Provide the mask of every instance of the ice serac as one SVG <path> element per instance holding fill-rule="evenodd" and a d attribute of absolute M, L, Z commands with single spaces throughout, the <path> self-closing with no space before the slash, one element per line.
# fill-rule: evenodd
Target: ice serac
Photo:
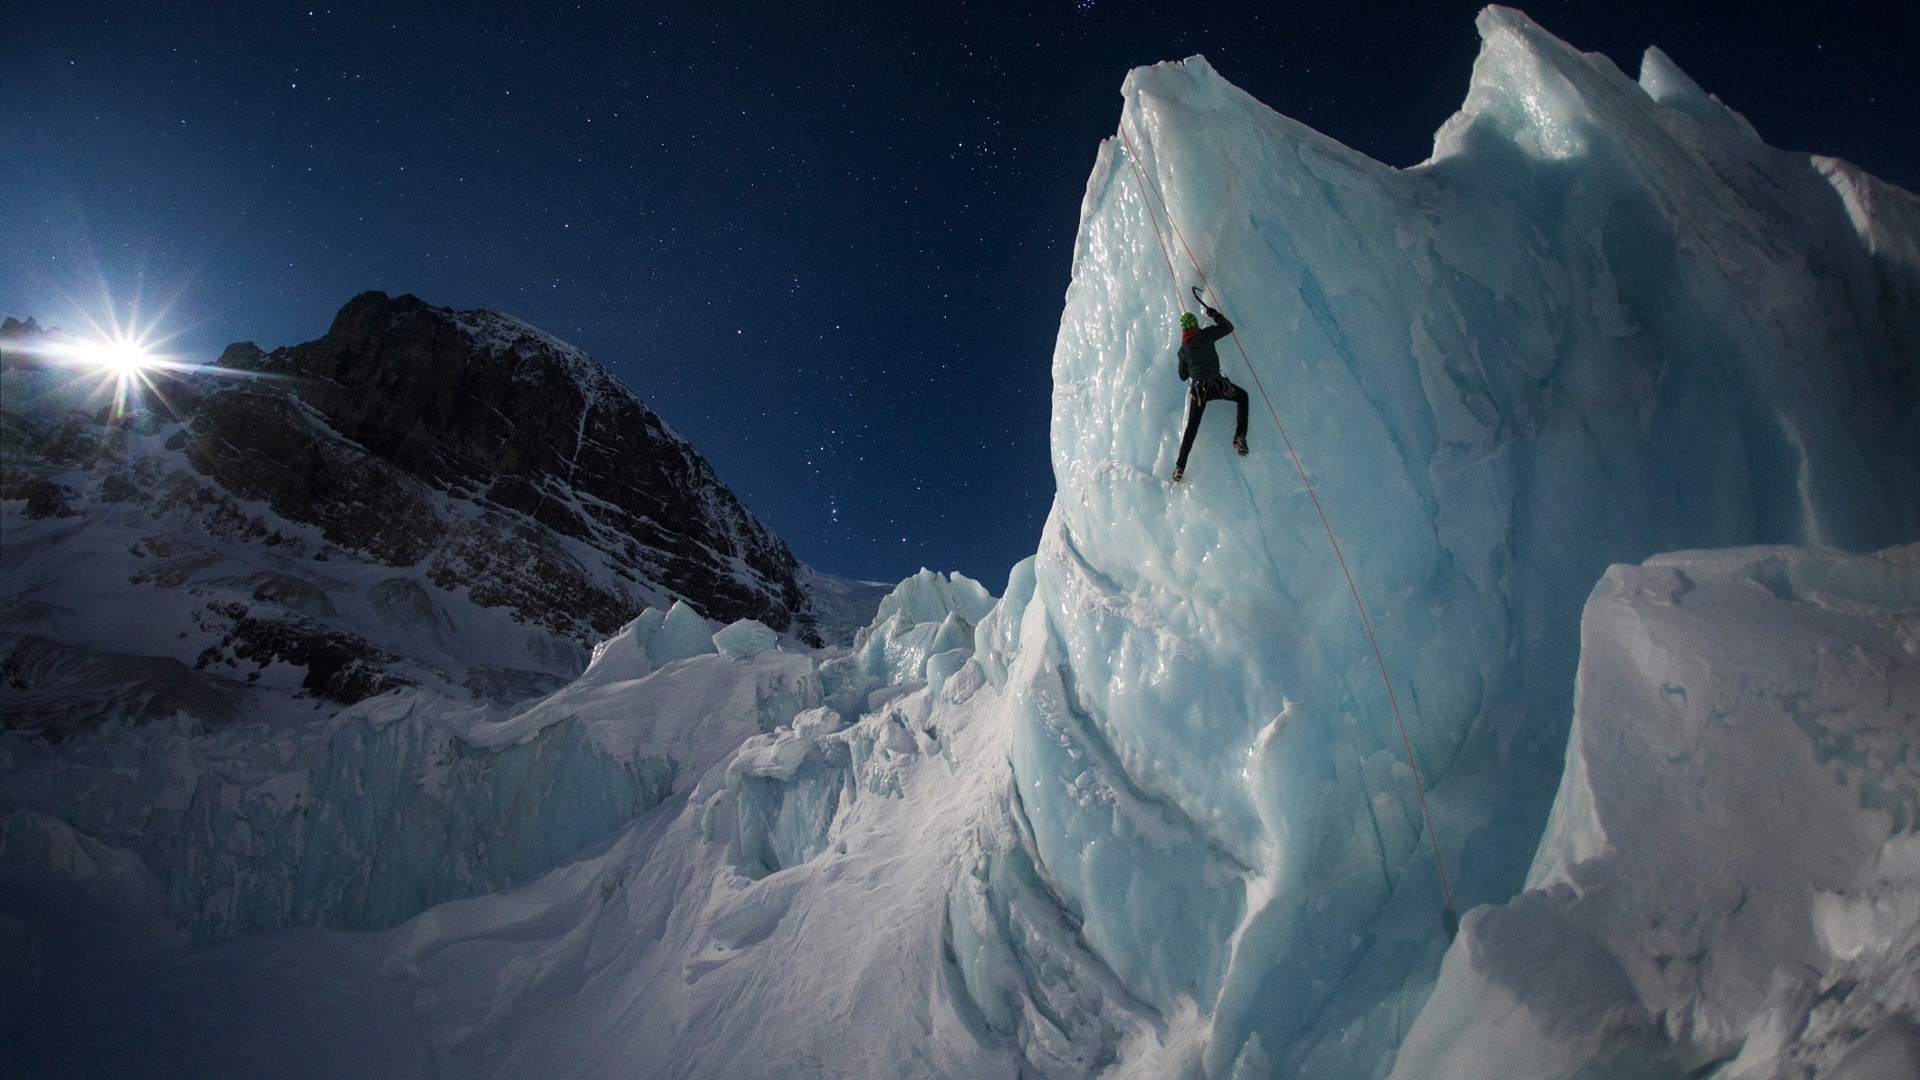
<path fill-rule="evenodd" d="M 1458 909 L 1508 898 L 1521 888 L 1559 778 L 1572 702 L 1581 602 L 1608 565 L 1665 550 L 1770 542 L 1871 550 L 1920 535 L 1920 322 L 1915 321 L 1914 198 L 1849 168 L 1766 147 L 1742 119 L 1653 52 L 1638 83 L 1507 9 L 1488 8 L 1467 102 L 1438 134 L 1431 160 L 1403 171 L 1380 164 L 1263 107 L 1196 58 L 1130 73 L 1118 137 L 1103 145 L 1088 184 L 1054 364 L 1052 453 L 1057 489 L 1007 673 L 1017 805 L 1047 885 L 1127 991 L 1165 1016 L 1196 1016 L 1205 1075 L 1378 1076 L 1426 995 L 1445 947 L 1440 887 L 1390 701 L 1321 519 L 1273 421 L 1285 424 L 1365 602 L 1421 768 Z M 1208 415 L 1183 484 L 1169 484 L 1186 390 L 1176 376 L 1177 316 L 1190 285 L 1202 284 L 1237 327 L 1221 345 L 1226 374 L 1255 393 L 1251 457 L 1233 457 L 1224 408 Z"/>
<path fill-rule="evenodd" d="M 445 904 L 412 922 L 388 967 L 417 982 L 422 1014 L 431 1018 L 445 1073 L 456 1076 L 780 1077 L 793 1075 L 1011 1077 L 1022 1072 L 1016 1051 L 983 1025 L 946 954 L 965 950 L 979 993 L 1010 984 L 1007 937 L 972 938 L 969 918 L 951 922 L 943 898 L 977 849 L 976 836 L 1004 826 L 1005 727 L 965 644 L 926 656 L 923 647 L 992 609 L 993 599 L 963 577 L 926 572 L 902 582 L 851 650 L 768 651 L 743 659 L 722 652 L 669 664 L 635 682 L 624 681 L 646 665 L 643 626 L 611 642 L 576 686 L 618 732 L 641 716 L 681 715 L 679 726 L 650 725 L 652 746 L 674 731 L 697 738 L 706 704 L 735 679 L 734 697 L 751 701 L 752 668 L 782 658 L 820 674 L 821 702 L 794 702 L 744 737 L 735 726 L 724 753 L 685 755 L 712 765 L 685 787 L 610 842 L 516 893 Z M 1081 953 L 1057 911 L 1050 923 L 1020 924 L 1020 949 L 1049 956 L 1050 1013 L 1071 1031 L 1099 1033 L 1108 1018 L 1078 1010 Z M 697 693 L 676 693 L 675 679 L 695 673 L 714 682 Z M 956 653 L 960 663 L 937 685 L 926 675 Z M 575 709 L 569 688 L 552 703 L 561 714 Z M 898 661 L 863 670 L 861 656 Z"/>
<path fill-rule="evenodd" d="M 584 675 L 554 694 L 511 710 L 409 687 L 377 696 L 305 727 L 279 731 L 193 724 L 115 725 L 71 735 L 56 746 L 21 731 L 0 733 L 0 868 L 64 883 L 74 861 L 38 836 L 53 825 L 154 875 L 164 902 L 150 912 L 199 944 L 292 925 L 364 930 L 390 927 L 444 901 L 521 886 L 694 784 L 746 740 L 789 723 L 822 698 L 812 656 L 771 646 L 722 656 L 706 623 L 683 604 L 663 613 L 651 608 L 599 648 Z M 774 637 L 764 625 L 743 622 L 756 643 Z"/>
<path fill-rule="evenodd" d="M 1920 545 L 1866 554 L 1770 547 L 1673 554 L 1609 569 L 1585 605 L 1579 678 L 1564 779 L 1524 894 L 1471 913 L 1443 965 L 1440 983 L 1400 1050 L 1393 1077 L 1472 1076 L 1487 1080 L 1606 1076 L 1720 1076 L 1743 1080 L 1781 1076 L 1913 1076 L 1920 1056 L 1920 693 Z"/>
<path fill-rule="evenodd" d="M 843 711 L 855 716 L 866 704 L 870 691 L 922 682 L 937 693 L 972 653 L 979 624 L 995 609 L 995 598 L 979 583 L 957 572 L 947 577 L 924 568 L 882 598 L 870 624 L 856 633 L 850 654 L 826 661 L 821 668 L 830 699 Z"/>

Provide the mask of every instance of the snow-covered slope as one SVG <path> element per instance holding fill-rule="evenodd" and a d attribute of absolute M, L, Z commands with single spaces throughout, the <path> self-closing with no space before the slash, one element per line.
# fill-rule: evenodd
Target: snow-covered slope
<path fill-rule="evenodd" d="M 787 650 L 766 627 L 742 621 L 714 633 L 687 606 L 648 611 L 601 646 L 581 679 L 516 713 L 459 704 L 417 688 L 395 689 L 302 733 L 109 725 L 51 746 L 20 731 L 0 735 L 0 1073 L 31 1076 L 144 1074 L 221 1076 L 812 1075 L 829 1064 L 865 1075 L 1011 1075 L 1010 1048 L 985 1035 L 941 952 L 953 866 L 985 831 L 1004 827 L 1004 734 L 969 646 L 971 622 L 994 604 L 976 582 L 924 572 L 900 584 L 852 649 Z M 312 926 L 382 928 L 378 934 L 321 933 Z M 1054 943 L 1075 950 L 1067 923 L 1055 920 Z M 374 1055 L 360 1031 L 378 1028 Z"/>
<path fill-rule="evenodd" d="M 372 292 L 349 302 L 323 338 L 266 355 L 245 344 L 228 349 L 221 371 L 164 374 L 130 417 L 114 417 L 87 376 L 49 358 L 58 335 L 11 321 L 2 335 L 6 469 L 0 499 L 7 543 L 0 559 L 0 693 L 9 725 L 62 731 L 106 718 L 167 719 L 182 710 L 206 723 L 277 716 L 289 722 L 405 684 L 510 704 L 551 690 L 581 672 L 589 647 L 650 604 L 664 609 L 678 597 L 721 622 L 753 616 L 798 640 L 846 642 L 885 591 L 807 569 L 731 495 L 700 456 L 589 356 L 509 317 L 488 311 L 455 312 Z"/>
<path fill-rule="evenodd" d="M 1718 1062 L 1725 1080 L 1810 1076 L 1903 1078 L 1920 1075 L 1920 656 L 1920 546 L 1861 557 L 1828 550 L 1760 548 L 1674 554 L 1608 570 L 1585 606 L 1576 708 L 1563 783 L 1524 894 L 1470 913 L 1443 966 L 1440 982 L 1399 1053 L 1394 1078 L 1689 1077 Z"/>

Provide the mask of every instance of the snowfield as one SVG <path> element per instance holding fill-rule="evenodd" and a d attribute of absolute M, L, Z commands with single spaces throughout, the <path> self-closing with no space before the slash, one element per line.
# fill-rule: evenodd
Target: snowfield
<path fill-rule="evenodd" d="M 109 724 L 57 744 L 0 734 L 0 1069 L 27 1076 L 1333 1078 L 1911 1078 L 1920 1040 L 1920 201 L 1841 162 L 1776 150 L 1654 49 L 1635 80 L 1496 6 L 1466 100 L 1420 167 L 1385 167 L 1259 105 L 1198 58 L 1134 70 L 1089 180 L 1053 364 L 1053 512 L 999 599 L 964 577 L 923 572 L 899 584 L 849 646 L 809 650 L 748 620 L 723 627 L 661 603 L 602 644 L 578 680 L 518 707 L 405 687 L 304 725 Z M 1178 486 L 1170 483 L 1186 389 L 1174 374 L 1179 311 L 1196 285 L 1234 321 L 1224 371 L 1256 392 L 1251 456 L 1234 456 L 1216 408 Z"/>

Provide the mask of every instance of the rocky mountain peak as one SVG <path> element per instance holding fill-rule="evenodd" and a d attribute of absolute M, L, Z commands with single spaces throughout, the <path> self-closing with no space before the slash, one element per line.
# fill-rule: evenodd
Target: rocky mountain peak
<path fill-rule="evenodd" d="M 624 554 L 637 572 L 667 587 L 715 619 L 757 618 L 779 631 L 792 628 L 805 603 L 794 580 L 797 563 L 785 544 L 742 506 L 697 452 L 596 361 L 563 341 L 496 311 L 438 308 L 412 296 L 367 292 L 347 302 L 324 337 L 260 357 L 253 365 L 296 379 L 300 400 L 318 410 L 341 435 L 437 489 L 529 518 L 563 536 Z"/>
<path fill-rule="evenodd" d="M 151 685 L 150 661 L 176 664 L 166 677 L 205 696 L 204 680 L 283 683 L 297 695 L 347 702 L 401 683 L 447 686 L 506 701 L 577 675 L 589 648 L 644 610 L 682 600 L 715 623 L 750 618 L 815 645 L 833 615 L 832 579 L 801 566 L 783 541 L 749 512 L 691 446 L 588 354 L 507 314 L 436 307 L 415 296 L 368 292 L 350 300 L 319 339 L 266 352 L 247 341 L 228 346 L 217 367 L 182 377 L 166 389 L 169 405 L 120 421 L 74 397 L 72 382 L 35 365 L 30 324 L 8 324 L 6 504 L 9 557 L 0 584 L 0 654 L 30 647 L 139 657 L 127 679 Z M 117 605 L 143 613 L 136 633 L 111 615 Z M 145 714 L 166 715 L 163 695 L 143 698 Z"/>

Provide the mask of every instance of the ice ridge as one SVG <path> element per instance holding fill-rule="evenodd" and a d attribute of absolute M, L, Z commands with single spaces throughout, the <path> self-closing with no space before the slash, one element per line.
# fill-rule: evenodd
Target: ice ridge
<path fill-rule="evenodd" d="M 1177 313 L 1202 271 L 1237 330 L 1222 346 L 1229 378 L 1260 381 L 1301 453 L 1367 601 L 1428 778 L 1440 842 L 1463 909 L 1520 889 L 1561 771 L 1583 598 L 1608 565 L 1680 548 L 1783 541 L 1868 550 L 1920 535 L 1919 333 L 1908 307 L 1917 277 L 1893 237 L 1870 243 L 1828 167 L 1766 146 L 1661 55 L 1650 53 L 1640 83 L 1505 8 L 1486 9 L 1471 91 L 1421 167 L 1387 168 L 1259 105 L 1198 58 L 1134 70 L 1123 89 L 1122 128 L 1170 210 L 1174 251 L 1163 253 L 1122 139 L 1104 145 L 1089 182 L 1054 362 L 1053 458 L 1057 489 L 1010 675 L 1014 779 L 1042 872 L 1129 992 L 1165 1016 L 1193 1007 L 1209 1025 L 1198 1063 L 1216 1077 L 1257 1056 L 1279 1075 L 1372 1076 L 1389 1060 L 1445 949 L 1435 869 L 1380 678 L 1317 517 L 1270 421 L 1253 427 L 1254 455 L 1236 461 L 1210 416 L 1183 484 L 1169 484 L 1185 389 L 1173 374 Z M 1875 185 L 1874 227 L 1904 237 L 1913 196 Z"/>

